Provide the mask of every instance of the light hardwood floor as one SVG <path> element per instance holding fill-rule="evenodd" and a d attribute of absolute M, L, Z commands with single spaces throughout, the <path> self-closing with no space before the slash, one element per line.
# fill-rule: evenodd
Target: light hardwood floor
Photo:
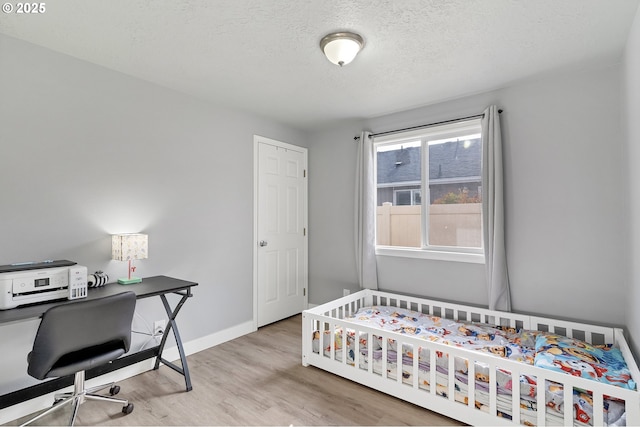
<path fill-rule="evenodd" d="M 131 400 L 135 406 L 133 413 L 126 415 L 122 414 L 118 405 L 92 401 L 81 405 L 76 425 L 311 425 L 462 425 L 456 421 L 318 369 L 301 365 L 301 316 L 299 315 L 261 328 L 256 332 L 189 356 L 188 360 L 194 390 L 184 393 L 184 381 L 179 375 L 166 367 L 144 373 L 121 382 L 121 396 Z M 38 425 L 66 425 L 70 410 L 63 410 L 39 420 Z M 26 417 L 9 424 L 14 425 L 26 421 Z"/>

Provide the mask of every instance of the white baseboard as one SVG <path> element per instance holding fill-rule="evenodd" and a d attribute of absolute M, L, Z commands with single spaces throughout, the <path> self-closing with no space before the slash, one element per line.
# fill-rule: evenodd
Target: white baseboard
<path fill-rule="evenodd" d="M 184 350 L 186 355 L 190 355 L 204 350 L 256 331 L 253 321 L 250 321 L 212 334 L 183 343 Z M 179 359 L 179 352 L 177 346 L 175 346 L 164 350 L 163 358 L 170 361 L 175 361 Z"/>
<path fill-rule="evenodd" d="M 187 356 L 223 343 L 255 331 L 254 322 L 250 321 L 188 342 L 182 343 Z M 73 386 L 68 387 L 12 406 L 0 411 L 0 424 L 4 424 L 14 420 L 44 409 L 51 406 L 54 398 L 54 394 L 63 391 L 72 391 Z M 153 369 L 155 359 L 148 359 L 87 381 L 88 386 L 98 385 L 104 383 L 117 382 L 134 376 Z M 179 359 L 179 353 L 177 347 L 166 348 L 163 354 L 163 358 L 170 361 L 175 361 Z"/>

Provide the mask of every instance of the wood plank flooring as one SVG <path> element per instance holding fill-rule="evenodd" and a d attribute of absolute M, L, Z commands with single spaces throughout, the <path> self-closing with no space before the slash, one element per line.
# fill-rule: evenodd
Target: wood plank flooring
<path fill-rule="evenodd" d="M 90 401 L 80 407 L 76 425 L 256 425 L 462 425 L 456 421 L 318 369 L 301 365 L 301 316 L 299 315 L 261 328 L 256 332 L 189 356 L 188 361 L 194 389 L 185 393 L 183 378 L 166 367 L 144 373 L 120 382 L 121 396 L 133 402 L 135 406 L 133 413 L 124 416 L 119 405 Z M 38 425 L 66 425 L 71 410 L 61 410 L 38 421 Z M 16 425 L 30 418 L 25 417 L 7 425 Z"/>

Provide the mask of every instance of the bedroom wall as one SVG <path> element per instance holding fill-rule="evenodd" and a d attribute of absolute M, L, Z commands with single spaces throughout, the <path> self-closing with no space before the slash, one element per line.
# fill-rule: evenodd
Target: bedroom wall
<path fill-rule="evenodd" d="M 507 253 L 510 273 L 514 310 L 614 324 L 623 324 L 626 293 L 625 225 L 621 214 L 625 204 L 623 172 L 625 165 L 622 154 L 620 64 L 584 64 L 579 68 L 560 70 L 499 90 L 363 121 L 362 126 L 376 132 L 480 113 L 488 104 L 496 104 L 505 110 L 501 117 L 504 140 Z M 334 169 L 339 177 L 322 180 L 310 177 L 310 193 L 314 195 L 315 210 L 311 222 L 310 252 L 314 266 L 310 272 L 311 302 L 317 304 L 341 295 L 346 282 L 355 286 L 352 206 L 343 208 L 350 213 L 325 222 L 317 219 L 331 215 L 326 207 L 333 198 L 349 204 L 353 193 L 355 148 L 350 141 L 360 131 L 353 126 L 315 134 L 309 141 L 317 169 Z M 484 265 L 385 257 L 378 257 L 379 288 L 457 301 L 485 305 Z M 331 247 L 343 253 L 344 274 L 332 270 L 338 256 L 324 249 L 329 242 L 312 237 L 332 232 L 335 228 L 351 232 L 332 234 Z M 335 160 L 350 165 L 348 174 L 332 166 Z M 319 159 L 318 150 L 326 150 L 330 153 Z M 327 274 L 335 275 L 335 282 L 326 279 Z M 330 184 L 332 191 L 319 191 Z"/>
<path fill-rule="evenodd" d="M 326 130 L 312 133 L 309 136 L 309 204 L 309 302 L 319 304 L 336 298 L 343 295 L 343 289 L 349 289 L 352 293 L 358 290 L 353 239 L 354 217 L 353 192 L 349 190 L 354 186 L 355 174 L 354 170 L 356 149 L 353 137 L 361 132 L 363 123 L 359 120 L 351 120 Z"/>
<path fill-rule="evenodd" d="M 628 175 L 627 180 L 629 186 L 627 199 L 629 220 L 629 247 L 628 256 L 629 264 L 628 297 L 626 301 L 626 325 L 628 329 L 628 334 L 637 359 L 640 352 L 640 301 L 640 167 L 640 123 L 638 119 L 640 115 L 640 8 L 636 15 L 626 46 L 624 68 L 624 92 L 626 143 L 626 154 Z"/>
<path fill-rule="evenodd" d="M 211 105 L 146 82 L 14 39 L 0 34 L 0 190 L 2 197 L 0 219 L 0 264 L 31 260 L 70 259 L 88 267 L 90 272 L 102 269 L 113 279 L 127 275 L 125 263 L 110 260 L 110 234 L 118 232 L 144 232 L 149 234 L 149 259 L 137 262 L 140 276 L 165 275 L 200 282 L 179 316 L 179 324 L 184 343 L 252 322 L 253 134 L 257 134 L 305 147 L 305 134 L 259 117 Z M 26 358 L 38 321 L 17 323 L 0 328 L 3 352 L 0 370 L 0 395 L 32 381 L 26 376 Z M 133 329 L 144 330 L 146 322 L 164 318 L 160 299 L 140 300 Z"/>

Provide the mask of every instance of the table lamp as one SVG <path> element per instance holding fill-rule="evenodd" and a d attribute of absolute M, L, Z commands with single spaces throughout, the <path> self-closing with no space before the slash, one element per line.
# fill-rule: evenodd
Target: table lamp
<path fill-rule="evenodd" d="M 132 272 L 135 272 L 135 266 L 132 266 L 132 260 L 148 258 L 148 236 L 144 234 L 131 233 L 133 234 L 118 234 L 112 236 L 112 260 L 128 261 L 128 278 L 122 278 L 118 279 L 118 284 L 132 284 L 139 283 L 143 280 L 138 277 L 131 277 Z"/>

